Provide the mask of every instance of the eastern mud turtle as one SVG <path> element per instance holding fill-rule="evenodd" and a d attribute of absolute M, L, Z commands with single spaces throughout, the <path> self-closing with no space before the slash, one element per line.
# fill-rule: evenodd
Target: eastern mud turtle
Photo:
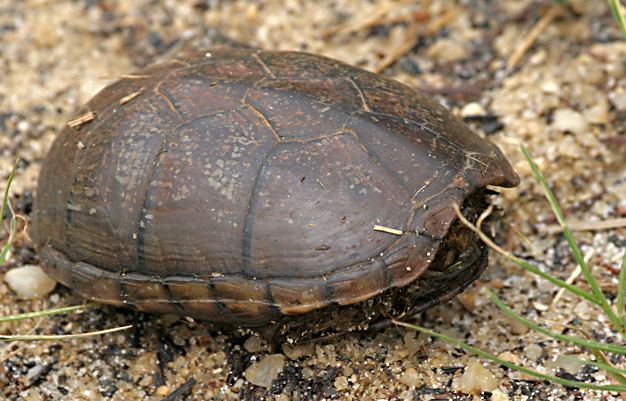
<path fill-rule="evenodd" d="M 134 76 L 122 78 L 97 94 L 79 113 L 94 112 L 93 120 L 67 126 L 56 139 L 42 166 L 33 220 L 33 236 L 44 270 L 55 279 L 93 301 L 133 307 L 141 311 L 184 315 L 225 327 L 251 327 L 269 340 L 300 339 L 332 330 L 353 330 L 393 316 L 407 316 L 451 299 L 480 275 L 487 263 L 487 251 L 479 239 L 456 219 L 452 204 L 463 204 L 464 213 L 474 219 L 486 207 L 486 185 L 513 187 L 520 180 L 496 146 L 481 138 L 433 99 L 390 79 L 323 57 L 297 52 L 271 52 L 243 49 L 218 49 L 149 66 Z M 397 229 L 396 234 L 374 230 L 375 225 Z"/>

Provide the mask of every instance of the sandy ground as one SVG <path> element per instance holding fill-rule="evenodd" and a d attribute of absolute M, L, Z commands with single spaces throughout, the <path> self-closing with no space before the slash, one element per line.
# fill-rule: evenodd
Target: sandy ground
<path fill-rule="evenodd" d="M 188 49 L 200 49 L 216 45 L 245 44 L 265 49 L 302 50 L 333 57 L 390 76 L 411 86 L 433 93 L 436 99 L 461 116 L 484 116 L 471 122 L 473 128 L 503 148 L 523 180 L 518 188 L 505 191 L 498 201 L 508 214 L 508 222 L 532 242 L 528 244 L 512 231 L 502 235 L 506 248 L 564 279 L 574 267 L 563 237 L 553 233 L 554 219 L 517 146 L 504 137 L 522 140 L 529 148 L 566 211 L 568 220 L 584 226 L 626 215 L 626 178 L 624 120 L 626 113 L 626 47 L 605 2 L 578 0 L 567 8 L 553 8 L 554 2 L 519 0 L 408 1 L 370 0 L 164 1 L 154 0 L 84 1 L 0 0 L 0 189 L 5 187 L 8 173 L 18 154 L 23 157 L 12 190 L 14 203 L 24 215 L 29 212 L 41 160 L 54 137 L 76 109 L 107 83 L 101 76 L 122 74 Z M 270 349 L 254 339 L 236 338 L 172 319 L 102 306 L 82 313 L 2 325 L 3 334 L 69 334 L 133 324 L 132 330 L 90 338 L 48 342 L 0 344 L 0 396 L 10 400 L 151 400 L 166 397 L 192 378 L 196 381 L 179 399 L 372 400 L 428 400 L 441 399 L 542 400 L 617 399 L 616 394 L 570 389 L 540 381 L 481 360 L 488 371 L 477 370 L 476 357 L 455 346 L 404 329 L 390 328 L 379 332 L 357 333 L 329 342 L 296 348 Z M 583 355 L 584 351 L 525 329 L 498 310 L 480 289 L 486 285 L 523 316 L 578 326 L 603 341 L 618 341 L 599 311 L 567 294 L 553 306 L 554 288 L 493 254 L 488 272 L 457 301 L 427 311 L 417 319 L 421 324 L 540 371 L 598 383 L 608 383 L 604 373 L 561 359 L 564 354 Z M 590 263 L 606 292 L 615 294 L 616 273 L 626 241 L 623 228 L 602 231 L 587 230 L 576 233 L 584 253 L 594 252 Z M 0 284 L 0 315 L 78 304 L 82 301 L 63 287 L 39 301 L 18 300 L 6 284 Z M 286 366 L 270 387 L 252 385 L 242 373 L 269 355 Z M 9 259 L 12 265 L 37 262 L 24 237 L 17 240 Z M 509 64 L 516 51 L 541 20 L 548 22 L 515 67 Z M 459 390 L 464 369 L 472 378 L 488 381 L 471 395 Z"/>

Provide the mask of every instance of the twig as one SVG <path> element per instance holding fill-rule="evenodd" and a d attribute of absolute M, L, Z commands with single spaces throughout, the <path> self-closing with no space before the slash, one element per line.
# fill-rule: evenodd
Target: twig
<path fill-rule="evenodd" d="M 571 231 L 591 231 L 602 230 L 626 227 L 626 218 L 620 218 L 616 219 L 597 221 L 573 223 L 567 223 Z M 541 226 L 537 228 L 538 232 L 550 234 L 559 233 L 562 231 L 561 226 L 556 224 L 552 225 L 548 225 L 541 227 Z"/>
<path fill-rule="evenodd" d="M 403 233 L 403 231 L 387 227 L 378 225 L 374 225 L 373 229 L 376 231 L 379 231 L 388 233 L 396 235 L 402 235 Z"/>
<path fill-rule="evenodd" d="M 576 265 L 576 268 L 572 272 L 566 281 L 567 283 L 572 284 L 576 279 L 582 272 L 582 269 L 580 265 Z M 557 292 L 550 305 L 555 305 L 562 296 L 565 291 L 565 288 L 560 288 Z M 585 255 L 584 260 L 587 265 L 591 259 L 595 255 L 595 251 L 593 248 Z"/>
<path fill-rule="evenodd" d="M 83 114 L 71 120 L 67 123 L 67 125 L 73 128 L 77 127 L 91 121 L 95 118 L 96 112 L 92 111 Z"/>
<path fill-rule="evenodd" d="M 523 56 L 533 44 L 542 31 L 550 24 L 557 14 L 560 9 L 559 5 L 553 5 L 549 10 L 535 26 L 527 36 L 525 40 L 521 44 L 512 54 L 508 61 L 508 66 L 511 68 L 515 67 Z"/>
<path fill-rule="evenodd" d="M 397 2 L 388 2 L 381 5 L 375 13 L 373 13 L 369 19 L 365 20 L 356 21 L 327 29 L 321 32 L 321 37 L 327 37 L 338 33 L 349 32 L 353 32 L 372 27 L 387 22 L 382 19 L 393 10 L 410 4 L 414 4 L 415 0 L 404 0 Z M 405 16 L 402 20 L 406 20 Z"/>
<path fill-rule="evenodd" d="M 418 34 L 420 33 L 425 36 L 431 36 L 455 19 L 463 11 L 463 7 L 454 7 L 447 10 L 441 15 L 429 23 L 421 30 L 421 20 L 418 18 L 419 14 L 415 13 L 411 23 L 405 34 L 404 40 L 396 47 L 390 50 L 375 69 L 375 72 L 379 73 L 383 71 L 394 63 L 417 45 L 418 41 Z"/>

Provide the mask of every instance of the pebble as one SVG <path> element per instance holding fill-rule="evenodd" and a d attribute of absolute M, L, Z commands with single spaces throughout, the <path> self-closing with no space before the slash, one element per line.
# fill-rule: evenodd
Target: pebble
<path fill-rule="evenodd" d="M 542 356 L 543 352 L 543 350 L 541 346 L 535 343 L 527 345 L 524 349 L 524 353 L 525 357 L 532 361 L 536 361 Z"/>
<path fill-rule="evenodd" d="M 561 368 L 570 373 L 573 374 L 579 373 L 584 367 L 584 363 L 574 360 L 569 359 L 563 355 L 558 355 L 556 358 L 546 361 L 544 365 L 545 368 L 550 369 L 556 372 Z M 580 356 L 576 355 L 580 358 L 582 358 L 585 356 Z"/>
<path fill-rule="evenodd" d="M 557 130 L 571 132 L 575 134 L 581 134 L 586 132 L 589 128 L 589 124 L 583 116 L 582 114 L 570 108 L 562 108 L 554 111 L 553 118 L 552 127 Z"/>
<path fill-rule="evenodd" d="M 530 329 L 527 325 L 524 324 L 524 323 L 512 318 L 510 318 L 507 320 L 511 330 L 511 334 L 516 335 L 522 335 L 527 333 Z"/>
<path fill-rule="evenodd" d="M 461 116 L 464 117 L 478 116 L 485 115 L 486 111 L 484 107 L 480 104 L 476 102 L 470 102 L 465 105 L 461 110 Z"/>
<path fill-rule="evenodd" d="M 532 305 L 536 310 L 541 312 L 546 311 L 549 309 L 549 306 L 543 303 L 536 301 L 531 302 Z"/>
<path fill-rule="evenodd" d="M 559 83 L 554 80 L 549 80 L 549 79 L 544 81 L 541 85 L 541 90 L 546 93 L 558 94 L 560 90 L 561 87 Z"/>
<path fill-rule="evenodd" d="M 414 368 L 408 368 L 402 375 L 399 379 L 400 383 L 401 383 L 409 387 L 418 387 L 420 384 L 419 376 L 418 371 Z"/>
<path fill-rule="evenodd" d="M 313 355 L 315 351 L 314 346 L 311 344 L 298 345 L 294 346 L 284 343 L 282 346 L 283 353 L 291 360 L 297 360 L 303 357 Z"/>
<path fill-rule="evenodd" d="M 158 386 L 157 393 L 160 396 L 164 396 L 168 395 L 170 391 L 168 386 L 164 385 L 163 385 L 159 387 Z"/>
<path fill-rule="evenodd" d="M 426 50 L 426 55 L 430 58 L 443 62 L 452 62 L 468 58 L 469 54 L 464 45 L 456 41 L 445 39 L 437 41 Z"/>
<path fill-rule="evenodd" d="M 414 330 L 410 330 L 405 333 L 403 337 L 404 343 L 404 347 L 408 350 L 409 354 L 409 355 L 413 355 L 417 353 L 420 348 L 421 341 L 416 337 L 416 333 Z"/>
<path fill-rule="evenodd" d="M 497 357 L 505 361 L 517 364 L 521 363 L 520 362 L 520 358 L 516 355 L 509 351 L 507 351 L 500 353 Z"/>
<path fill-rule="evenodd" d="M 494 391 L 498 385 L 498 381 L 492 373 L 482 365 L 480 361 L 476 359 L 472 359 L 467 365 L 463 374 L 458 378 L 453 381 L 452 388 L 467 394 L 480 395 L 480 393 L 485 391 L 490 392 Z"/>
<path fill-rule="evenodd" d="M 557 154 L 567 157 L 574 158 L 574 159 L 584 157 L 585 153 L 582 152 L 582 148 L 578 144 L 574 136 L 570 135 L 566 135 L 560 142 L 557 147 Z"/>
<path fill-rule="evenodd" d="M 620 88 L 618 88 L 618 89 L 609 93 L 609 99 L 613 106 L 620 111 L 625 111 L 626 109 L 626 92 Z"/>
<path fill-rule="evenodd" d="M 264 350 L 266 347 L 264 342 L 259 338 L 253 335 L 246 340 L 243 345 L 246 350 L 251 353 L 255 353 Z"/>
<path fill-rule="evenodd" d="M 334 387 L 338 390 L 345 390 L 349 385 L 348 379 L 344 376 L 339 376 L 335 379 L 334 383 Z"/>
<path fill-rule="evenodd" d="M 591 124 L 609 124 L 609 105 L 607 100 L 603 96 L 603 98 L 597 100 L 597 103 L 584 111 L 583 114 L 584 118 Z"/>
<path fill-rule="evenodd" d="M 449 354 L 445 353 L 439 353 L 433 358 L 429 361 L 432 366 L 436 368 L 440 368 L 444 366 L 452 366 L 455 362 L 454 358 L 452 358 Z"/>
<path fill-rule="evenodd" d="M 37 299 L 45 296 L 54 290 L 56 286 L 56 281 L 48 277 L 38 265 L 26 265 L 21 267 L 11 269 L 4 275 L 4 280 L 12 290 L 16 292 L 19 298 L 24 299 Z"/>
<path fill-rule="evenodd" d="M 616 79 L 621 79 L 626 73 L 626 65 L 625 67 L 623 63 L 620 59 L 620 61 L 606 64 L 605 69 L 608 75 Z"/>
<path fill-rule="evenodd" d="M 508 394 L 499 389 L 497 389 L 492 392 L 490 399 L 490 401 L 509 401 L 510 399 L 508 395 Z"/>
<path fill-rule="evenodd" d="M 245 378 L 252 384 L 265 388 L 270 388 L 273 380 L 277 379 L 278 375 L 284 369 L 285 363 L 285 356 L 282 354 L 273 354 L 267 356 L 260 360 L 259 364 L 254 364 L 247 369 L 244 373 Z"/>
<path fill-rule="evenodd" d="M 591 316 L 591 311 L 589 307 L 589 305 L 587 301 L 580 301 L 574 308 L 574 312 L 577 316 L 583 320 L 589 320 Z"/>

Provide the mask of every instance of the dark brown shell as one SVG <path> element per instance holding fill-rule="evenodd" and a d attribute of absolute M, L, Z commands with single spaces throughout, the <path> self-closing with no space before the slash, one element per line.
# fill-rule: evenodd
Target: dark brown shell
<path fill-rule="evenodd" d="M 266 52 L 243 49 L 222 49 L 150 66 L 131 78 L 123 78 L 98 93 L 79 114 L 95 111 L 94 120 L 61 131 L 42 167 L 33 220 L 33 236 L 44 269 L 52 277 L 90 299 L 110 304 L 131 306 L 142 311 L 184 315 L 222 325 L 256 327 L 268 336 L 296 333 L 306 336 L 331 328 L 341 330 L 390 314 L 415 311 L 449 299 L 472 281 L 486 266 L 486 251 L 472 233 L 457 224 L 452 204 L 462 204 L 474 216 L 484 205 L 483 188 L 488 185 L 515 186 L 519 179 L 496 146 L 480 138 L 438 103 L 400 83 L 327 58 L 297 52 Z M 403 231 L 401 236 L 374 230 L 374 224 Z"/>

